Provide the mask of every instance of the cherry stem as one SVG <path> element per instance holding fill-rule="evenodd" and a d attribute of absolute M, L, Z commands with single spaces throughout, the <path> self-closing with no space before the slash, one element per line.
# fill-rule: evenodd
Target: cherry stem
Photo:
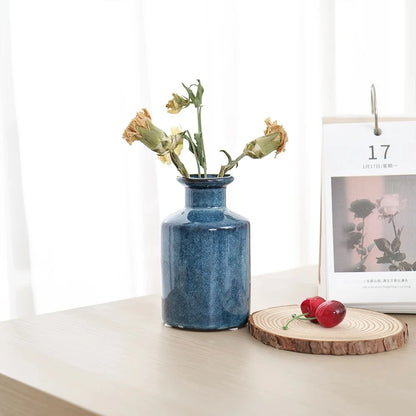
<path fill-rule="evenodd" d="M 292 315 L 292 319 L 287 322 L 282 328 L 283 330 L 287 330 L 290 323 L 295 320 L 303 320 L 308 321 L 316 319 L 316 317 L 307 317 L 305 316 L 310 314 L 307 312 L 299 315 L 293 314 Z"/>

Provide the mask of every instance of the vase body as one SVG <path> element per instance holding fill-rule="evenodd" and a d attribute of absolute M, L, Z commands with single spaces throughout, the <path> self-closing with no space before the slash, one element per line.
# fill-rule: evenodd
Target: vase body
<path fill-rule="evenodd" d="M 207 178 L 177 178 L 185 187 L 185 208 L 167 218 L 162 224 L 162 318 L 165 324 L 176 327 L 197 330 L 219 330 L 244 326 L 247 322 L 250 304 L 250 226 L 247 220 L 226 208 L 226 186 L 234 180 L 229 176 L 218 178 L 211 174 Z"/>

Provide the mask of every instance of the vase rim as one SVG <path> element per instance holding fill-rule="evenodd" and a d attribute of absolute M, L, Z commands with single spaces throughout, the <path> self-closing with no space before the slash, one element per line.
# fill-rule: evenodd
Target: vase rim
<path fill-rule="evenodd" d="M 227 185 L 231 183 L 235 178 L 227 174 L 223 177 L 218 177 L 217 174 L 207 174 L 207 177 L 200 177 L 196 174 L 191 174 L 189 178 L 185 177 L 177 177 L 178 182 L 182 183 L 186 186 L 191 186 L 214 187 L 222 187 Z"/>

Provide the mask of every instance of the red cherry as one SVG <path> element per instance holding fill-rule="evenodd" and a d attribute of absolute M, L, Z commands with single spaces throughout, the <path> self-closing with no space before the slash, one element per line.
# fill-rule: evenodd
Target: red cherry
<path fill-rule="evenodd" d="M 327 328 L 330 328 L 335 326 L 342 322 L 346 314 L 346 310 L 345 306 L 341 302 L 334 300 L 329 300 L 322 303 L 317 307 L 315 315 L 320 325 L 321 325 Z"/>
<path fill-rule="evenodd" d="M 315 297 L 310 297 L 306 299 L 301 303 L 300 307 L 303 314 L 308 314 L 304 316 L 307 317 L 311 318 L 316 316 L 316 310 L 318 306 L 324 302 L 325 302 L 325 299 L 319 296 L 313 296 Z M 314 319 L 310 322 L 317 323 L 318 323 L 318 319 Z"/>

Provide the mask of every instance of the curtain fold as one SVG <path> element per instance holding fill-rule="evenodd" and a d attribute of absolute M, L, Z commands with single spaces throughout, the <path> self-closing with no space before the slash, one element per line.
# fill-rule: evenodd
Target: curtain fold
<path fill-rule="evenodd" d="M 0 98 L 0 144 L 1 158 L 0 181 L 0 285 L 1 290 L 0 299 L 2 306 L 0 310 L 4 315 L 12 317 L 24 317 L 34 313 L 34 306 L 28 237 L 25 201 L 23 195 L 19 137 L 16 114 L 11 59 L 9 22 L 9 2 L 6 0 L 0 3 Z M 4 306 L 8 304 L 8 310 Z"/>
<path fill-rule="evenodd" d="M 224 162 L 223 148 L 233 156 L 240 154 L 246 143 L 263 134 L 266 116 L 283 124 L 289 135 L 288 150 L 275 159 L 243 160 L 232 173 L 236 178 L 227 192 L 229 208 L 249 218 L 252 228 L 252 272 L 254 276 L 314 263 L 319 261 L 319 225 L 321 116 L 350 113 L 370 114 L 370 84 L 376 83 L 380 116 L 415 111 L 415 2 L 400 0 L 363 1 L 327 0 L 306 1 L 260 0 L 256 2 L 207 0 L 194 1 L 140 0 L 61 0 L 11 0 L 0 2 L 1 36 L 1 94 L 0 239 L 0 320 L 158 292 L 160 288 L 160 221 L 184 205 L 184 192 L 173 166 L 165 166 L 137 141 L 131 147 L 121 138 L 124 128 L 142 107 L 147 107 L 156 126 L 167 132 L 174 126 L 196 131 L 196 116 L 190 108 L 177 115 L 167 115 L 165 105 L 173 92 L 182 93 L 181 82 L 189 84 L 200 78 L 204 87 L 203 128 L 210 172 L 216 173 Z M 193 157 L 184 149 L 182 158 L 191 172 L 194 168 Z"/>
<path fill-rule="evenodd" d="M 405 107 L 406 111 L 412 114 L 416 114 L 416 54 L 415 50 L 416 46 L 416 28 L 415 24 L 416 10 L 416 1 L 412 0 L 413 1 L 407 1 L 405 5 L 405 52 L 406 59 L 405 68 L 405 76 L 401 83 L 405 89 L 405 100 L 406 98 Z"/>

